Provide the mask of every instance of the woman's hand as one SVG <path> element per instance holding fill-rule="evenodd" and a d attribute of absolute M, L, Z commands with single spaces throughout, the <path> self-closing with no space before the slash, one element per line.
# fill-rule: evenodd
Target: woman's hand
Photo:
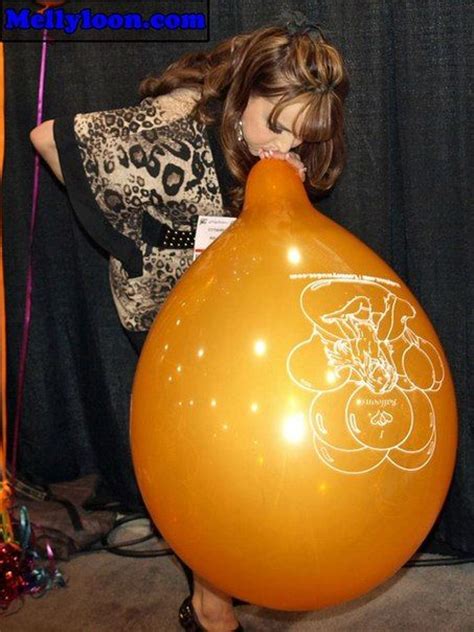
<path fill-rule="evenodd" d="M 286 160 L 295 167 L 302 181 L 304 182 L 306 174 L 306 168 L 300 158 L 295 152 L 291 152 L 283 153 L 275 150 L 271 150 L 265 151 L 263 149 L 259 149 L 259 155 L 260 159 L 269 158 L 275 158 L 279 159 Z"/>

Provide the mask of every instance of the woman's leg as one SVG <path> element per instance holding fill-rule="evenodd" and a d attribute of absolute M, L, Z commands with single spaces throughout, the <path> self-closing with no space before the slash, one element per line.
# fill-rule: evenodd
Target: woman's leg
<path fill-rule="evenodd" d="M 194 573 L 194 592 L 192 600 L 193 606 L 202 625 L 210 631 L 221 632 L 228 632 L 238 627 L 239 623 L 234 612 L 232 602 L 232 597 L 224 593 L 210 584 L 204 579 Z"/>

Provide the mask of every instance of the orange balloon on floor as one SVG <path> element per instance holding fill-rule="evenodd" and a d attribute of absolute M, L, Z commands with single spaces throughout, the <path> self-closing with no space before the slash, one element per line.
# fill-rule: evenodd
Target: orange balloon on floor
<path fill-rule="evenodd" d="M 455 395 L 446 358 L 433 327 L 414 296 L 390 267 L 358 239 L 313 208 L 294 168 L 283 160 L 268 159 L 258 162 L 249 174 L 243 213 L 192 265 L 171 293 L 149 333 L 137 367 L 132 396 L 131 435 L 134 464 L 144 500 L 161 533 L 178 555 L 196 572 L 227 593 L 260 606 L 285 610 L 313 610 L 358 597 L 393 575 L 418 550 L 442 507 L 453 472 L 457 439 Z"/>

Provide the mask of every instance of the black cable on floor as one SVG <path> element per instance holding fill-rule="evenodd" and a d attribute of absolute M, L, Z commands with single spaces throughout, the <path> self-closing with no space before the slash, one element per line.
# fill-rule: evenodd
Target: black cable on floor
<path fill-rule="evenodd" d="M 117 520 L 113 527 L 106 535 L 102 537 L 102 545 L 94 550 L 105 550 L 116 555 L 135 558 L 143 558 L 169 556 L 174 554 L 173 549 L 169 548 L 138 551 L 134 550 L 128 550 L 128 547 L 153 539 L 159 539 L 164 540 L 161 536 L 153 532 L 154 526 L 145 514 L 133 514 Z M 119 543 L 111 543 L 111 540 L 117 531 L 126 524 L 142 519 L 148 519 L 151 529 L 150 533 L 139 538 Z"/>
<path fill-rule="evenodd" d="M 404 564 L 404 567 L 418 567 L 437 566 L 441 566 L 458 565 L 472 563 L 474 562 L 474 557 L 446 557 L 444 558 L 432 558 L 416 560 L 411 560 Z"/>

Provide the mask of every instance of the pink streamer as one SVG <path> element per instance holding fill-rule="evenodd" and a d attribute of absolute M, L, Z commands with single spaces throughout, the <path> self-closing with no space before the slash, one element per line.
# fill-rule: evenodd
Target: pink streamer
<path fill-rule="evenodd" d="M 30 220 L 27 273 L 25 299 L 25 307 L 19 367 L 13 434 L 12 465 L 11 477 L 14 484 L 16 478 L 16 473 L 19 433 L 20 423 L 23 406 L 25 375 L 31 320 L 33 276 L 32 259 L 32 248 L 38 204 L 40 171 L 40 158 L 37 152 L 35 156 L 31 215 Z M 42 43 L 37 105 L 36 126 L 40 125 L 43 118 L 43 110 L 47 55 L 48 37 L 46 28 L 42 36 Z"/>

